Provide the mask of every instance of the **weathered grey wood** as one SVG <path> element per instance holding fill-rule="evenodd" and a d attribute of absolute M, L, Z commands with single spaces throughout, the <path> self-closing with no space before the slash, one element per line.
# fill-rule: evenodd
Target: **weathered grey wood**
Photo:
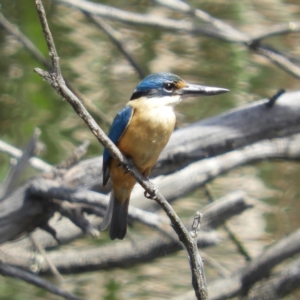
<path fill-rule="evenodd" d="M 174 168 L 180 168 L 184 161 L 185 165 L 203 157 L 204 152 L 209 156 L 220 154 L 216 157 L 194 163 L 178 172 L 157 180 L 159 189 L 170 200 L 183 195 L 218 175 L 240 165 L 259 159 L 278 157 L 289 159 L 294 158 L 299 158 L 299 135 L 289 136 L 295 132 L 300 131 L 300 92 L 294 92 L 283 95 L 272 108 L 268 108 L 260 101 L 207 120 L 194 124 L 186 128 L 176 131 L 173 135 L 166 149 L 162 154 L 156 172 L 161 172 L 169 171 Z M 38 197 L 34 202 L 32 197 L 28 198 L 28 192 L 25 185 L 0 204 L 0 243 L 11 239 L 28 230 L 37 227 L 43 221 L 47 220 L 53 211 L 49 207 L 46 198 Z M 101 158 L 83 161 L 66 172 L 61 171 L 60 176 L 56 178 L 50 173 L 46 176 L 55 181 L 58 189 L 62 187 L 79 189 L 100 186 L 101 178 Z M 132 203 L 137 199 L 141 200 L 141 192 L 133 192 Z M 286 139 L 268 140 L 273 137 L 287 137 Z M 263 138 L 267 139 L 260 143 L 250 144 Z M 250 146 L 233 151 L 234 150 L 246 145 Z"/>
<path fill-rule="evenodd" d="M 206 206 L 202 211 L 204 215 L 201 227 L 204 230 L 209 230 L 214 229 L 223 224 L 227 220 L 235 215 L 239 214 L 246 209 L 250 208 L 253 204 L 244 192 L 239 191 L 229 194 L 216 201 L 211 205 Z M 66 218 L 63 218 L 57 222 L 57 217 L 55 221 L 51 219 L 50 224 L 57 232 L 57 236 L 62 244 L 68 243 L 83 235 L 83 232 Z M 162 216 L 137 209 L 131 206 L 129 209 L 129 216 L 135 220 L 139 220 L 140 217 L 146 218 L 143 223 L 153 227 L 155 226 L 160 228 L 168 229 L 170 225 L 168 219 Z M 30 239 L 24 238 L 5 245 L 0 247 L 3 252 L 8 253 L 12 250 L 16 249 L 34 249 Z M 54 248 L 58 244 L 51 235 L 45 233 L 40 230 L 33 233 L 34 237 L 43 248 Z M 100 225 L 102 219 L 89 218 L 91 223 L 96 227 Z M 87 191 L 86 196 L 88 197 L 95 197 L 95 193 L 91 191 Z M 78 197 L 75 192 L 69 197 Z M 186 222 L 188 225 L 192 224 L 192 219 Z M 135 216 L 139 214 L 143 212 L 142 216 Z"/>
<path fill-rule="evenodd" d="M 237 149 L 261 140 L 287 136 L 296 133 L 300 132 L 300 91 L 283 94 L 278 100 L 273 107 L 269 108 L 265 106 L 266 100 L 257 101 L 224 113 L 224 114 L 198 122 L 174 132 L 167 146 L 160 156 L 158 168 L 160 174 L 172 171 L 183 165 L 202 158 L 214 156 Z"/>
<path fill-rule="evenodd" d="M 152 177 L 162 174 L 167 174 L 175 171 L 195 161 L 225 153 L 251 144 L 263 140 L 288 136 L 300 132 L 300 91 L 285 93 L 278 99 L 273 107 L 269 108 L 265 106 L 266 100 L 257 101 L 229 111 L 215 117 L 200 121 L 183 128 L 176 130 L 172 135 L 168 144 L 161 154 L 159 160 L 151 174 Z M 82 162 L 70 170 L 65 176 L 66 180 L 73 185 L 77 184 L 95 188 L 104 192 L 110 190 L 107 187 L 103 190 L 102 183 L 102 157 L 96 157 Z"/>
<path fill-rule="evenodd" d="M 47 281 L 44 279 L 31 272 L 28 272 L 18 268 L 13 265 L 6 264 L 2 262 L 0 264 L 0 274 L 4 276 L 9 276 L 15 278 L 17 278 L 29 283 L 45 289 L 46 290 L 55 295 L 58 295 L 66 299 L 71 300 L 84 300 L 58 287 L 49 281 Z"/>
<path fill-rule="evenodd" d="M 249 293 L 248 300 L 272 300 L 284 298 L 287 295 L 294 291 L 299 289 L 300 285 L 300 259 L 297 260 L 284 267 L 283 271 L 273 277 L 258 283 L 254 287 Z"/>
<path fill-rule="evenodd" d="M 268 276 L 268 275 L 275 266 L 287 259 L 300 252 L 300 230 L 298 229 L 289 235 L 268 248 L 266 251 L 256 258 L 246 266 L 233 274 L 230 279 L 220 280 L 211 283 L 208 288 L 210 292 L 210 299 L 217 300 L 227 299 L 236 295 L 247 292 L 250 287 L 255 283 Z"/>
<path fill-rule="evenodd" d="M 48 219 L 52 216 L 53 212 L 53 208 L 52 207 L 45 198 L 31 197 L 27 197 L 27 190 L 28 184 L 16 190 L 13 194 L 3 200 L 0 204 L 0 243 L 3 243 L 12 239 L 14 239 L 20 235 L 29 232 L 42 225 L 46 223 Z"/>
<path fill-rule="evenodd" d="M 233 272 L 229 277 L 213 281 L 208 284 L 208 292 L 210 300 L 225 300 L 242 294 L 247 291 L 249 287 L 264 278 L 268 277 L 273 268 L 285 260 L 300 252 L 300 230 L 298 229 L 286 237 L 270 246 L 265 252 L 253 259 L 248 265 Z M 276 296 L 283 296 L 289 293 L 299 285 L 299 259 L 289 267 L 289 268 L 282 272 L 282 274 L 274 278 L 274 281 L 268 279 L 266 287 L 269 284 L 275 283 L 274 290 Z M 172 299 L 174 300 L 190 300 L 194 299 L 193 291 L 185 294 Z M 256 299 L 277 299 L 272 297 L 268 298 L 253 298 Z M 283 288 L 286 290 L 278 290 L 278 288 Z M 297 271 L 293 266 L 298 267 Z"/>
<path fill-rule="evenodd" d="M 167 175 L 158 177 L 153 179 L 153 182 L 169 201 L 175 200 L 198 188 L 218 176 L 230 170 L 239 166 L 266 159 L 278 158 L 285 159 L 300 159 L 300 134 L 296 134 L 285 138 L 277 138 L 269 140 L 264 140 L 239 149 L 228 152 L 217 156 L 194 162 L 174 173 Z M 156 204 L 153 202 L 140 201 L 143 197 L 143 189 L 137 185 L 132 194 L 131 203 L 139 207 L 153 210 L 157 208 Z"/>
<path fill-rule="evenodd" d="M 58 251 L 52 251 L 49 258 L 62 272 L 81 271 L 95 269 L 108 269 L 117 265 L 122 266 L 133 265 L 132 260 L 136 257 L 134 264 L 144 262 L 159 257 L 167 252 L 172 253 L 181 250 L 182 246 L 177 240 L 173 231 L 168 223 L 166 230 L 168 235 L 158 237 L 154 235 L 149 236 L 144 242 L 139 242 L 133 247 L 129 242 L 123 241 L 124 247 L 119 247 L 114 244 L 110 244 L 102 249 L 96 248 L 87 247 L 78 251 L 73 249 L 62 253 L 60 248 Z M 212 230 L 221 225 L 232 217 L 239 214 L 252 206 L 251 202 L 243 192 L 235 192 L 224 197 L 207 206 L 204 210 L 201 228 L 198 234 L 198 244 L 204 247 L 214 245 L 220 241 L 217 234 Z M 21 241 L 12 245 L 5 245 L 0 247 L 2 255 L 7 262 L 12 263 L 23 268 L 27 268 L 33 263 L 37 263 L 43 272 L 50 271 L 46 261 L 36 258 L 36 262 L 32 262 L 32 257 L 29 246 L 26 250 L 26 243 Z M 192 218 L 186 222 L 186 227 L 190 229 L 194 219 Z M 37 240 L 42 243 L 43 248 L 50 245 L 45 244 L 45 240 Z M 25 250 L 18 254 L 20 248 Z M 116 248 L 121 248 L 117 252 Z"/>

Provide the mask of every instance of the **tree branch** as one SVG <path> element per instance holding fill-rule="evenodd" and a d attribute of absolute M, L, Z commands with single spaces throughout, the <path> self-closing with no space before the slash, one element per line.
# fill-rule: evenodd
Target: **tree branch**
<path fill-rule="evenodd" d="M 255 283 L 268 276 L 273 268 L 285 260 L 300 252 L 300 230 L 297 230 L 271 246 L 264 252 L 243 268 L 238 271 L 234 272 L 230 278 L 221 280 L 217 280 L 211 283 L 208 288 L 210 295 L 210 299 L 215 300 L 227 299 L 239 295 L 245 295 Z"/>
<path fill-rule="evenodd" d="M 23 155 L 22 151 L 12 146 L 1 140 L 0 141 L 0 151 L 5 153 L 11 156 L 11 157 L 19 159 Z M 52 168 L 52 166 L 47 163 L 36 157 L 31 157 L 29 160 L 30 165 L 38 170 L 46 172 L 50 171 Z"/>
<path fill-rule="evenodd" d="M 261 299 L 268 300 L 272 300 L 282 298 L 286 296 L 299 288 L 300 284 L 300 260 L 298 259 L 287 266 L 284 267 L 283 271 L 270 278 L 257 283 L 251 290 L 247 299 L 250 300 L 257 300 Z"/>
<path fill-rule="evenodd" d="M 40 134 L 40 130 L 39 129 L 35 129 L 32 137 L 27 144 L 22 154 L 22 155 L 15 165 L 11 167 L 11 169 L 6 178 L 3 184 L 1 184 L 0 189 L 0 202 L 11 193 L 15 188 L 16 182 L 26 166 L 31 156 L 33 156 L 35 151 L 36 151 L 37 147 L 38 138 Z"/>
<path fill-rule="evenodd" d="M 95 25 L 99 28 L 109 37 L 112 42 L 118 49 L 128 61 L 130 64 L 138 74 L 141 80 L 142 79 L 147 75 L 145 73 L 138 64 L 126 48 L 126 45 L 118 38 L 117 33 L 112 27 L 99 17 L 93 15 L 88 13 L 83 13 L 91 20 L 92 20 Z"/>
<path fill-rule="evenodd" d="M 49 291 L 51 293 L 62 297 L 69 300 L 82 300 L 82 298 L 80 298 L 68 292 L 63 290 L 51 283 L 32 273 L 27 272 L 12 265 L 6 264 L 2 262 L 0 262 L 0 273 L 4 276 L 9 276 L 11 277 L 20 279 L 34 285 L 42 288 Z"/>
<path fill-rule="evenodd" d="M 201 35 L 229 42 L 242 44 L 248 48 L 257 52 L 257 54 L 265 56 L 276 65 L 286 71 L 293 76 L 299 79 L 300 67 L 291 62 L 287 56 L 279 55 L 277 50 L 269 48 L 269 52 L 265 50 L 266 46 L 260 46 L 259 43 L 263 39 L 276 34 L 290 33 L 299 31 L 299 22 L 290 22 L 284 26 L 281 24 L 277 26 L 273 26 L 268 29 L 264 29 L 262 33 L 252 37 L 244 33 L 237 30 L 228 24 L 218 19 L 211 16 L 202 10 L 193 8 L 184 2 L 176 0 L 171 1 L 161 0 L 152 0 L 157 3 L 172 9 L 195 17 L 205 22 L 209 25 L 202 26 L 198 26 L 188 21 L 170 19 L 153 16 L 149 14 L 142 14 L 134 13 L 118 9 L 113 7 L 91 2 L 86 0 L 56 0 L 57 2 L 72 6 L 86 13 L 93 15 L 97 15 L 119 21 L 134 25 L 141 25 L 155 27 L 165 30 L 169 30 L 179 32 L 183 31 L 190 34 Z"/>
<path fill-rule="evenodd" d="M 113 7 L 100 4 L 84 0 L 56 0 L 57 2 L 74 7 L 84 12 L 110 19 L 119 21 L 135 25 L 141 25 L 155 27 L 162 29 L 174 31 L 182 31 L 194 34 L 201 34 L 207 36 L 212 36 L 219 39 L 225 40 L 227 39 L 217 31 L 212 28 L 201 26 L 197 26 L 192 23 L 188 21 L 178 20 L 163 18 L 157 16 L 153 16 L 149 14 L 141 14 L 124 11 Z"/>
<path fill-rule="evenodd" d="M 73 248 L 62 252 L 60 247 L 56 252 L 53 248 L 53 244 L 46 241 L 39 235 L 34 235 L 38 243 L 45 248 L 51 248 L 51 252 L 47 253 L 48 259 L 59 268 L 61 272 L 82 272 L 88 270 L 108 269 L 113 268 L 119 265 L 124 266 L 146 262 L 165 255 L 168 253 L 174 253 L 182 249 L 182 245 L 178 242 L 174 233 L 167 228 L 168 235 L 158 236 L 160 237 L 147 235 L 147 239 L 140 241 L 133 248 L 131 243 L 122 242 L 122 246 L 120 250 L 116 251 L 118 247 L 115 243 L 111 243 L 103 248 L 96 247 L 94 248 L 89 247 L 83 248 L 78 251 Z M 239 214 L 251 206 L 251 201 L 248 200 L 244 193 L 237 192 L 229 195 L 217 201 L 212 205 L 207 206 L 204 210 L 202 226 L 196 240 L 198 247 L 206 247 L 214 245 L 220 241 L 217 235 L 211 230 L 222 225 L 225 221 L 234 216 Z M 11 244 L 3 245 L 0 250 L 5 256 L 5 260 L 13 263 L 23 268 L 30 268 L 32 264 L 32 254 L 27 250 L 22 251 L 21 255 L 19 249 L 31 249 L 31 243 L 26 245 L 26 239 Z M 48 263 L 36 258 L 37 264 L 36 269 L 47 273 L 51 272 Z M 65 232 L 73 232 L 62 219 L 55 228 L 60 234 L 62 227 Z M 187 224 L 192 224 L 193 218 L 185 222 Z M 95 224 L 99 223 L 98 219 Z M 68 261 L 65 257 L 69 257 Z"/>
<path fill-rule="evenodd" d="M 48 60 L 45 57 L 38 49 L 29 38 L 22 33 L 17 27 L 17 26 L 13 24 L 6 19 L 3 14 L 0 13 L 0 25 L 10 34 L 16 38 L 16 40 L 20 42 L 33 58 L 46 68 L 51 69 L 52 67 Z M 65 79 L 66 84 L 71 91 L 86 104 L 93 113 L 95 113 L 104 124 L 109 125 L 111 124 L 111 120 L 102 112 L 96 108 L 96 106 L 92 104 L 89 100 L 84 97 Z"/>
<path fill-rule="evenodd" d="M 115 158 L 122 164 L 127 166 L 129 165 L 126 158 L 122 155 L 116 146 L 109 139 L 94 120 L 78 99 L 66 86 L 61 73 L 58 56 L 55 47 L 51 32 L 50 32 L 42 3 L 40 0 L 35 0 L 36 5 L 46 40 L 53 67 L 53 73 L 46 72 L 39 69 L 34 70 L 53 86 L 59 94 L 69 102 L 77 113 L 86 123 L 90 129 L 100 142 L 110 151 L 111 155 Z M 191 269 L 193 286 L 198 299 L 207 299 L 206 284 L 204 276 L 203 265 L 194 241 L 171 206 L 159 192 L 158 193 L 152 183 L 144 179 L 142 175 L 134 168 L 130 170 L 130 172 L 140 185 L 141 184 L 147 193 L 152 194 L 156 193 L 156 200 L 166 213 L 170 219 L 173 227 L 183 245 L 184 244 L 189 256 L 191 265 L 195 265 Z M 193 260 L 196 256 L 200 260 Z"/>

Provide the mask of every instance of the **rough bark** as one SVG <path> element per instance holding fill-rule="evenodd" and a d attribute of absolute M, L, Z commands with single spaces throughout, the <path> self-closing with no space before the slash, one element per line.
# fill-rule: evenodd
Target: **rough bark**
<path fill-rule="evenodd" d="M 162 154 L 155 172 L 169 172 L 174 168 L 178 168 L 189 165 L 177 172 L 154 180 L 160 190 L 166 197 L 170 201 L 182 196 L 221 174 L 235 167 L 257 160 L 272 158 L 293 159 L 299 159 L 299 135 L 292 135 L 300 126 L 297 121 L 300 107 L 299 91 L 282 96 L 273 108 L 266 108 L 263 101 L 257 102 L 210 119 L 200 122 L 179 130 L 174 133 L 166 149 Z M 23 186 L 0 203 L 1 219 L 0 235 L 2 242 L 10 240 L 23 233 L 43 225 L 53 213 L 53 206 L 49 204 L 49 200 L 45 194 L 42 196 L 32 190 L 28 190 L 29 184 Z M 51 197 L 58 197 L 52 193 L 60 190 L 62 200 L 66 199 L 75 186 L 78 193 L 82 189 L 80 202 L 84 202 L 84 191 L 99 185 L 101 181 L 101 157 L 81 162 L 67 170 L 60 170 L 46 174 L 41 177 L 52 180 L 53 184 Z M 138 204 L 142 196 L 141 190 L 137 187 L 133 194 L 131 203 Z M 101 194 L 93 194 L 97 198 L 96 205 L 104 207 L 106 199 L 99 203 L 100 198 L 105 199 Z M 204 150 L 209 158 L 203 159 Z M 174 183 L 179 189 L 173 189 Z M 141 201 L 148 204 L 152 201 Z"/>

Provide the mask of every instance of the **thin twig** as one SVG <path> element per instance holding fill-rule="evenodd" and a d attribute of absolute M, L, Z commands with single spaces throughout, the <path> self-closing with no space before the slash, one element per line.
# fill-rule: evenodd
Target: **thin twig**
<path fill-rule="evenodd" d="M 23 154 L 24 153 L 20 150 L 16 148 L 1 140 L 0 141 L 0 151 L 5 153 L 11 156 L 12 157 L 19 159 Z M 36 169 L 45 172 L 49 172 L 52 168 L 53 167 L 49 164 L 36 157 L 31 157 L 29 160 L 30 165 Z"/>
<path fill-rule="evenodd" d="M 40 130 L 39 129 L 35 129 L 33 135 L 26 146 L 21 156 L 16 165 L 12 166 L 10 171 L 3 184 L 1 185 L 0 190 L 0 201 L 2 200 L 10 194 L 14 189 L 17 180 L 22 173 L 26 166 L 31 156 L 33 156 L 35 151 L 36 151 L 37 146 L 38 138 L 40 134 Z"/>
<path fill-rule="evenodd" d="M 101 19 L 101 18 L 88 13 L 84 13 L 88 18 L 94 22 L 97 26 L 99 28 L 105 33 L 116 46 L 118 49 L 124 56 L 139 75 L 140 79 L 143 79 L 146 75 L 142 69 L 140 67 L 126 48 L 126 46 L 118 37 L 114 29 L 106 22 Z"/>
<path fill-rule="evenodd" d="M 82 232 L 89 234 L 94 237 L 98 237 L 100 234 L 98 229 L 94 227 L 92 223 L 87 220 L 83 213 L 85 212 L 92 213 L 96 215 L 100 215 L 103 216 L 104 212 L 98 208 L 94 206 L 88 204 L 78 203 L 71 203 L 67 201 L 57 200 L 59 199 L 52 199 L 55 204 L 57 209 L 61 214 L 62 215 L 66 217 L 82 230 L 84 231 Z"/>
<path fill-rule="evenodd" d="M 216 271 L 220 276 L 224 278 L 228 278 L 230 275 L 230 273 L 228 269 L 227 269 L 223 266 L 215 259 L 210 256 L 205 252 L 204 251 L 200 251 L 201 257 L 203 257 L 203 259 L 206 265 L 208 265 L 212 268 L 216 270 Z"/>
<path fill-rule="evenodd" d="M 251 261 L 251 257 L 248 251 L 244 245 L 241 241 L 236 235 L 229 227 L 226 222 L 224 222 L 223 227 L 227 234 L 229 238 L 233 243 L 236 247 L 239 253 L 244 257 L 246 261 Z M 207 183 L 204 187 L 204 190 L 207 197 L 210 203 L 214 202 L 215 201 L 208 184 Z"/>
<path fill-rule="evenodd" d="M 13 24 L 6 19 L 3 14 L 0 13 L 0 24 L 6 31 L 17 39 L 24 47 L 28 51 L 31 56 L 47 69 L 53 68 L 48 59 L 45 58 L 45 57 L 27 36 L 26 36 Z M 65 79 L 66 84 L 73 93 L 86 104 L 93 113 L 98 116 L 98 117 L 105 125 L 110 125 L 111 121 L 109 117 L 101 111 L 90 101 L 84 97 L 70 84 L 66 78 Z"/>
<path fill-rule="evenodd" d="M 82 0 L 55 0 L 58 2 L 63 4 L 72 6 L 82 11 L 95 15 L 123 22 L 134 25 L 141 25 L 168 30 L 174 31 L 187 32 L 193 34 L 200 34 L 205 36 L 212 37 L 222 40 L 227 40 L 232 38 L 226 37 L 217 30 L 208 26 L 197 26 L 190 22 L 189 21 L 164 18 L 156 16 L 149 14 L 142 14 L 125 11 L 117 8 L 88 1 Z M 245 42 L 245 40 L 240 40 L 240 43 Z"/>
<path fill-rule="evenodd" d="M 249 43 L 249 48 L 256 51 L 256 53 L 261 55 L 267 58 L 268 59 L 280 68 L 297 78 L 300 79 L 300 67 L 299 67 L 295 64 L 287 57 L 281 53 L 280 53 L 272 48 L 265 45 L 257 44 L 255 40 L 252 44 L 252 42 Z"/>
<path fill-rule="evenodd" d="M 51 65 L 49 62 L 38 49 L 32 42 L 32 41 L 23 34 L 15 25 L 11 23 L 6 19 L 2 13 L 0 13 L 0 24 L 7 32 L 13 36 L 25 47 L 32 56 L 32 57 L 43 65 L 47 68 L 51 69 Z"/>
<path fill-rule="evenodd" d="M 300 68 L 289 60 L 286 56 L 278 55 L 276 49 L 271 49 L 265 50 L 260 47 L 253 47 L 253 44 L 258 44 L 260 40 L 267 37 L 279 34 L 297 32 L 299 31 L 299 22 L 291 22 L 286 25 L 282 24 L 278 25 L 278 27 L 272 26 L 261 34 L 252 37 L 234 28 L 228 24 L 218 19 L 199 9 L 194 9 L 183 1 L 173 0 L 152 0 L 159 4 L 195 17 L 209 24 L 205 26 L 198 26 L 188 21 L 163 18 L 147 14 L 139 14 L 126 11 L 113 7 L 91 2 L 84 0 L 56 0 L 57 2 L 72 6 L 86 13 L 100 16 L 135 25 L 141 25 L 155 27 L 165 30 L 184 32 L 197 35 L 201 35 L 229 42 L 242 44 L 248 48 L 254 50 L 258 54 L 267 57 L 273 63 L 293 76 L 299 79 Z"/>
<path fill-rule="evenodd" d="M 112 156 L 122 164 L 128 167 L 128 161 L 110 139 L 104 133 L 78 99 L 66 86 L 61 73 L 58 56 L 55 47 L 53 39 L 47 21 L 44 9 L 41 0 L 35 0 L 38 13 L 44 32 L 53 66 L 53 73 L 49 73 L 39 69 L 34 70 L 53 86 L 59 94 L 69 102 L 78 114 L 86 123 L 97 138 L 110 152 Z M 184 245 L 188 253 L 190 261 L 192 276 L 192 282 L 197 298 L 202 300 L 207 298 L 206 281 L 205 281 L 202 261 L 198 251 L 197 245 L 171 206 L 163 196 L 157 190 L 150 181 L 146 179 L 134 168 L 128 170 L 134 177 L 140 185 L 142 185 L 146 192 L 150 194 L 156 194 L 156 200 L 167 214 L 171 221 L 171 223 L 180 240 Z"/>
<path fill-rule="evenodd" d="M 218 19 L 213 17 L 207 13 L 202 10 L 193 8 L 188 4 L 183 1 L 179 0 L 154 0 L 152 1 L 158 4 L 167 7 L 173 10 L 188 14 L 194 17 L 207 23 L 213 27 L 229 39 L 232 40 L 234 39 L 239 41 L 248 39 L 247 35 L 237 30 L 233 27 L 226 23 Z"/>
<path fill-rule="evenodd" d="M 252 37 L 253 40 L 260 41 L 267 38 L 280 35 L 292 33 L 300 32 L 300 22 L 287 22 L 289 23 L 277 24 L 275 25 L 267 28 L 266 30 L 262 32 L 257 35 L 253 36 Z"/>
<path fill-rule="evenodd" d="M 0 262 L 0 273 L 4 276 L 9 276 L 11 277 L 20 279 L 29 283 L 47 290 L 53 294 L 58 295 L 66 299 L 71 300 L 82 300 L 82 298 L 80 298 L 56 286 L 50 282 L 45 280 L 38 276 L 32 273 L 30 273 L 14 266 Z"/>
<path fill-rule="evenodd" d="M 30 232 L 29 237 L 29 238 L 36 249 L 44 258 L 47 262 L 50 269 L 52 273 L 56 278 L 58 281 L 59 282 L 63 282 L 63 278 L 61 274 L 59 272 L 56 267 L 49 258 L 46 252 L 39 242 L 38 242 L 34 236 Z"/>
<path fill-rule="evenodd" d="M 277 94 L 275 94 L 269 98 L 267 102 L 265 104 L 266 107 L 271 108 L 273 107 L 277 99 L 280 98 L 281 95 L 285 93 L 285 90 L 284 89 L 280 89 L 280 90 L 275 93 Z"/>
<path fill-rule="evenodd" d="M 220 34 L 227 38 L 227 41 L 237 42 L 244 41 L 244 44 L 250 49 L 255 50 L 259 54 L 264 56 L 276 65 L 288 73 L 299 79 L 300 77 L 300 68 L 294 64 L 285 56 L 279 53 L 274 49 L 268 49 L 262 46 L 258 47 L 259 42 L 264 39 L 281 34 L 300 32 L 300 22 L 290 22 L 286 24 L 279 24 L 266 29 L 261 33 L 253 37 L 250 36 L 237 30 L 228 24 L 218 19 L 199 9 L 194 9 L 185 2 L 176 0 L 152 0 L 155 2 L 174 10 L 189 14 L 207 23 L 220 32 Z M 257 45 L 257 47 L 253 47 L 253 45 Z"/>
<path fill-rule="evenodd" d="M 74 150 L 72 154 L 63 161 L 56 166 L 56 168 L 63 169 L 68 169 L 77 163 L 86 153 L 89 145 L 89 141 L 84 141 L 81 145 Z"/>
<path fill-rule="evenodd" d="M 237 249 L 240 254 L 244 257 L 247 262 L 251 261 L 252 259 L 248 251 L 245 246 L 242 242 L 237 236 L 229 227 L 226 223 L 223 226 L 223 227 L 227 234 L 230 240 L 233 242 Z"/>

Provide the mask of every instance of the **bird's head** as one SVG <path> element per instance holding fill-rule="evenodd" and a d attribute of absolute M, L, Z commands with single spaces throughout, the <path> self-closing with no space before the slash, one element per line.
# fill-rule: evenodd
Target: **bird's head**
<path fill-rule="evenodd" d="M 178 76 L 170 73 L 156 73 L 148 76 L 143 79 L 138 85 L 134 91 L 130 100 L 134 100 L 142 98 L 148 100 L 152 102 L 154 101 L 160 103 L 164 105 L 175 105 L 180 102 L 183 98 L 195 96 L 199 96 L 203 95 L 205 96 L 221 94 L 229 91 L 228 89 L 198 85 L 186 83 L 185 81 Z"/>

